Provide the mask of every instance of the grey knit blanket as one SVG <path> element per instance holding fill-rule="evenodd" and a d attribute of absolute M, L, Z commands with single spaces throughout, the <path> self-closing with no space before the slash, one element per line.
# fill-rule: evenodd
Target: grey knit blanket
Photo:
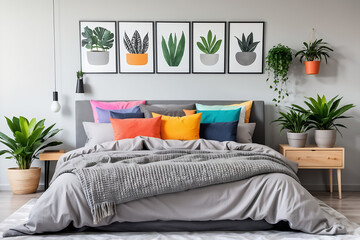
<path fill-rule="evenodd" d="M 284 173 L 298 180 L 293 168 L 282 158 L 268 150 L 264 145 L 267 151 L 259 151 L 258 146 L 255 151 L 240 150 L 235 147 L 223 147 L 212 149 L 207 141 L 205 150 L 197 150 L 192 147 L 183 149 L 167 148 L 162 144 L 155 144 L 163 147 L 149 147 L 149 141 L 160 141 L 150 138 L 133 140 L 142 141 L 142 147 L 134 147 L 135 151 L 109 151 L 109 149 L 102 151 L 92 151 L 88 154 L 75 155 L 76 162 L 68 161 L 64 172 L 71 171 L 76 174 L 80 182 L 93 216 L 94 223 L 98 223 L 101 219 L 115 214 L 116 205 L 135 200 L 162 194 L 173 193 L 206 186 L 231 182 L 241 180 L 262 174 L 273 173 Z M 212 144 L 223 144 L 212 141 Z M 179 147 L 179 142 L 174 147 Z M 69 160 L 73 160 L 70 155 Z M 85 165 L 81 161 L 86 161 Z"/>

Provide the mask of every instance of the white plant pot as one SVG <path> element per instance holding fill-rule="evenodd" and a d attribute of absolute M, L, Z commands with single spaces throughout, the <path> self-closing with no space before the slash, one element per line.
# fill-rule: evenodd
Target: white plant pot
<path fill-rule="evenodd" d="M 315 141 L 318 147 L 323 148 L 331 148 L 335 145 L 336 139 L 336 130 L 315 130 Z"/>
<path fill-rule="evenodd" d="M 200 54 L 200 61 L 205 65 L 210 66 L 214 65 L 218 62 L 219 58 L 219 54 Z"/>
<path fill-rule="evenodd" d="M 235 57 L 237 61 L 240 65 L 247 66 L 251 65 L 255 61 L 256 57 L 256 53 L 254 52 L 237 52 L 235 56 Z"/>
<path fill-rule="evenodd" d="M 109 52 L 107 51 L 88 51 L 87 54 L 88 63 L 91 65 L 107 65 L 109 62 Z"/>
<path fill-rule="evenodd" d="M 287 132 L 287 135 L 289 146 L 297 148 L 300 148 L 305 147 L 307 139 L 308 133 L 297 133 Z"/>

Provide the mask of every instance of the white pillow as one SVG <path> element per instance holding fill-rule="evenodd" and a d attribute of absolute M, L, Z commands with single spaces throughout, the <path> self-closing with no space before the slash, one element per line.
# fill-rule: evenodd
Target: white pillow
<path fill-rule="evenodd" d="M 113 128 L 111 123 L 101 123 L 87 122 L 83 122 L 84 129 L 87 136 L 87 141 L 85 145 L 85 146 L 89 146 L 106 142 L 110 141 L 114 141 L 114 133 Z"/>

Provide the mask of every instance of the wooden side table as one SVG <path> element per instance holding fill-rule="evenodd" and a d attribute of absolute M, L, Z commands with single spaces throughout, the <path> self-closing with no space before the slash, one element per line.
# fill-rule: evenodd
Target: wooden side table
<path fill-rule="evenodd" d="M 345 163 L 345 149 L 342 147 L 325 148 L 321 148 L 314 146 L 307 146 L 303 148 L 297 148 L 291 147 L 287 144 L 280 144 L 280 153 L 289 159 L 298 163 L 299 169 L 329 169 L 330 192 L 333 192 L 333 183 L 332 170 L 335 169 L 337 170 L 337 175 L 338 187 L 339 199 L 343 198 L 342 197 L 341 186 L 341 169 L 344 169 Z"/>
<path fill-rule="evenodd" d="M 65 152 L 65 150 L 56 150 L 54 151 L 44 151 L 44 152 L 39 154 L 39 160 L 41 161 L 45 161 L 45 186 L 44 190 L 46 191 L 48 187 L 49 183 L 49 171 L 50 161 L 57 161 Z"/>

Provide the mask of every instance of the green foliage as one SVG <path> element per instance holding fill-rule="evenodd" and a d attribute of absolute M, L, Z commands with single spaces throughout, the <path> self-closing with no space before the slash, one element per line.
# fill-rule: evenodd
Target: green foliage
<path fill-rule="evenodd" d="M 83 72 L 80 70 L 78 71 L 77 71 L 76 75 L 77 73 L 77 78 L 80 79 L 84 78 L 83 77 Z"/>
<path fill-rule="evenodd" d="M 309 42 L 309 44 L 305 42 L 303 42 L 304 47 L 302 51 L 298 51 L 295 55 L 296 58 L 299 54 L 300 56 L 300 61 L 301 63 L 304 57 L 306 61 L 322 60 L 322 57 L 324 57 L 327 64 L 327 58 L 330 57 L 328 54 L 331 50 L 332 51 L 334 50 L 326 46 L 328 44 L 325 42 L 323 42 L 323 38 L 319 40 L 315 40 L 313 43 Z"/>
<path fill-rule="evenodd" d="M 309 113 L 309 118 L 310 124 L 320 130 L 330 130 L 334 128 L 340 133 L 338 127 L 347 128 L 343 124 L 335 123 L 336 120 L 340 119 L 349 118 L 349 116 L 343 116 L 344 113 L 355 106 L 352 104 L 348 104 L 339 108 L 340 101 L 343 99 L 336 96 L 329 101 L 327 101 L 324 95 L 321 98 L 318 94 L 316 99 L 310 97 L 306 98 L 310 101 L 303 101 L 309 109 L 306 109 L 296 104 L 292 104 L 292 107 L 297 111 L 303 113 Z"/>
<path fill-rule="evenodd" d="M 183 31 L 182 35 L 178 44 L 177 43 L 177 37 L 175 33 L 173 38 L 171 33 L 168 40 L 168 44 L 167 45 L 164 36 L 162 36 L 162 41 L 161 43 L 162 47 L 163 55 L 166 61 L 169 66 L 178 66 L 180 63 L 182 59 L 185 49 L 185 36 Z"/>
<path fill-rule="evenodd" d="M 272 122 L 272 123 L 276 122 L 280 125 L 282 126 L 280 130 L 281 133 L 284 129 L 288 129 L 290 132 L 295 133 L 303 133 L 312 128 L 309 121 L 308 116 L 309 118 L 309 113 L 305 113 L 297 112 L 290 108 L 289 107 L 289 112 L 283 113 L 285 112 L 278 112 L 281 116 L 277 119 L 273 121 Z"/>
<path fill-rule="evenodd" d="M 277 97 L 272 100 L 276 106 L 289 95 L 286 85 L 288 78 L 288 73 L 290 65 L 292 62 L 292 53 L 290 48 L 281 44 L 279 44 L 270 49 L 266 58 L 266 67 L 265 69 L 268 73 L 268 78 L 265 80 L 268 82 L 270 78 L 271 72 L 273 75 L 273 80 L 270 85 L 270 89 L 273 89 Z"/>
<path fill-rule="evenodd" d="M 106 29 L 101 27 L 97 27 L 93 30 L 87 26 L 84 28 L 84 32 L 82 32 L 82 35 L 85 39 L 82 40 L 82 46 L 93 51 L 106 51 L 113 47 L 114 39 L 114 34 L 110 32 L 110 31 Z"/>
<path fill-rule="evenodd" d="M 0 132 L 0 142 L 4 144 L 9 149 L 0 151 L 0 156 L 4 154 L 9 154 L 8 159 L 14 158 L 16 161 L 20 169 L 29 169 L 33 160 L 37 156 L 39 152 L 47 147 L 60 145 L 62 142 L 55 141 L 44 143 L 49 139 L 57 134 L 61 129 L 52 129 L 55 124 L 45 129 L 44 123 L 46 119 L 40 120 L 38 123 L 35 118 L 31 119 L 30 123 L 26 118 L 20 116 L 19 118 L 13 117 L 11 121 L 9 118 L 5 117 L 8 125 L 13 134 L 13 138 L 11 138 L 4 133 Z"/>
<path fill-rule="evenodd" d="M 132 37 L 131 42 L 125 31 L 124 35 L 123 42 L 128 52 L 132 54 L 143 54 L 147 52 L 149 45 L 149 40 L 148 33 L 147 33 L 142 41 L 139 33 L 136 29 Z"/>
<path fill-rule="evenodd" d="M 253 42 L 253 32 L 251 32 L 246 39 L 244 34 L 243 32 L 242 37 L 241 41 L 238 37 L 234 36 L 237 40 L 239 46 L 242 52 L 253 52 L 256 48 L 260 41 L 257 42 Z"/>
<path fill-rule="evenodd" d="M 219 49 L 221 45 L 222 41 L 223 40 L 220 40 L 216 41 L 216 36 L 215 34 L 213 38 L 212 36 L 212 32 L 213 31 L 209 30 L 207 36 L 207 40 L 202 36 L 200 37 L 202 41 L 202 44 L 201 42 L 197 42 L 197 45 L 200 50 L 206 54 L 215 54 Z"/>

